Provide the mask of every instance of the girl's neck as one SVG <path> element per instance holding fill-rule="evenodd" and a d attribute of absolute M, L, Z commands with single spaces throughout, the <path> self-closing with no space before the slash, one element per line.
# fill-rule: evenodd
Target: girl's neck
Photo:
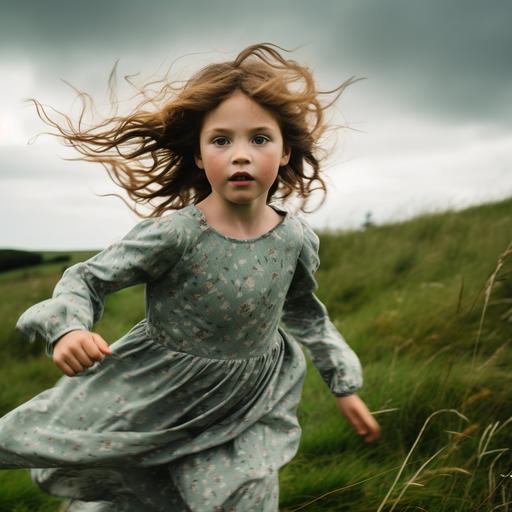
<path fill-rule="evenodd" d="M 211 196 L 208 197 L 195 205 L 203 214 L 206 222 L 213 228 L 220 233 L 233 238 L 245 239 L 258 237 L 272 229 L 283 220 L 283 216 L 267 204 L 257 207 L 246 208 L 245 205 L 236 205 L 229 207 L 217 204 L 208 199 Z"/>

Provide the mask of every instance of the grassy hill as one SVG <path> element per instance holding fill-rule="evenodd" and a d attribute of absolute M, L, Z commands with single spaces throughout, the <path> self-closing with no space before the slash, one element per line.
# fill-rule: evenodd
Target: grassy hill
<path fill-rule="evenodd" d="M 356 435 L 335 406 L 335 400 L 310 362 L 298 418 L 304 430 L 298 455 L 280 473 L 280 510 L 285 512 L 306 511 L 475 511 L 508 510 L 506 503 L 512 502 L 512 477 L 504 476 L 512 472 L 512 384 L 510 344 L 512 333 L 512 199 L 456 212 L 427 215 L 400 224 L 372 227 L 363 232 L 320 232 L 322 264 L 317 274 L 319 298 L 325 303 L 335 324 L 360 357 L 364 370 L 364 387 L 359 393 L 382 426 L 381 439 L 368 446 Z M 0 303 L 0 416 L 53 384 L 62 374 L 44 354 L 42 344 L 28 344 L 13 329 L 18 316 L 32 304 L 49 297 L 62 272 L 62 264 L 44 264 L 37 267 L 0 274 L 0 292 L 5 299 Z M 44 495 L 32 485 L 27 470 L 7 470 L 0 472 L 0 511 L 57 511 L 60 501 Z M 143 286 L 136 286 L 109 296 L 104 316 L 93 329 L 112 343 L 144 315 Z M 94 253 L 75 253 L 71 262 L 84 260 Z"/>

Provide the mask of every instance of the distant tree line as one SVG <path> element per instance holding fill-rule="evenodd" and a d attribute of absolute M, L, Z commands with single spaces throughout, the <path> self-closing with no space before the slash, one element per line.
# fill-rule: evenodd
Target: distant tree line
<path fill-rule="evenodd" d="M 57 255 L 51 258 L 45 259 L 43 257 L 40 253 L 28 251 L 9 249 L 0 249 L 0 272 L 8 271 L 38 265 L 44 263 L 52 263 L 70 261 L 70 256 L 65 254 L 63 255 Z"/>

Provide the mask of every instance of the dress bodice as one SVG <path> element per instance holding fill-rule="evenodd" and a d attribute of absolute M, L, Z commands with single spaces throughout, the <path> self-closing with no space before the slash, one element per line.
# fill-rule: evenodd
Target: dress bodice
<path fill-rule="evenodd" d="M 318 285 L 314 276 L 319 264 L 319 238 L 303 217 L 283 211 L 284 219 L 261 236 L 242 240 L 223 235 L 209 225 L 200 209 L 192 204 L 161 217 L 142 219 L 123 238 L 87 260 L 68 267 L 55 287 L 51 298 L 36 304 L 23 313 L 17 321 L 16 328 L 32 342 L 38 333 L 46 342 L 47 355 L 52 356 L 55 342 L 64 334 L 74 329 L 90 331 L 103 314 L 107 294 L 140 283 L 145 283 L 146 317 L 141 324 L 152 341 L 178 352 L 211 359 L 245 359 L 267 354 L 280 340 L 281 320 L 289 334 L 303 345 L 333 394 L 340 396 L 353 393 L 362 386 L 362 369 L 358 358 L 331 321 L 325 307 L 315 294 Z"/>

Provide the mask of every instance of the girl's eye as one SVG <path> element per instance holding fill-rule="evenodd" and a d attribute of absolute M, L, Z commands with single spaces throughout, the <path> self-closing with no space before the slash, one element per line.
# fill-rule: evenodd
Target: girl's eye
<path fill-rule="evenodd" d="M 267 137 L 260 135 L 256 135 L 254 139 L 256 140 L 257 139 L 263 141 L 261 144 L 257 144 L 257 145 L 261 145 L 268 141 L 269 139 Z"/>
<path fill-rule="evenodd" d="M 256 135 L 253 140 L 256 142 L 256 145 L 262 145 L 271 140 L 267 137 L 262 135 Z M 224 137 L 218 137 L 213 140 L 212 141 L 213 144 L 221 146 L 227 145 L 228 138 Z"/>
<path fill-rule="evenodd" d="M 220 141 L 224 141 L 228 140 L 224 137 L 219 137 L 217 138 L 212 141 L 214 143 L 212 144 L 216 144 Z M 222 146 L 226 144 L 217 144 Z"/>

